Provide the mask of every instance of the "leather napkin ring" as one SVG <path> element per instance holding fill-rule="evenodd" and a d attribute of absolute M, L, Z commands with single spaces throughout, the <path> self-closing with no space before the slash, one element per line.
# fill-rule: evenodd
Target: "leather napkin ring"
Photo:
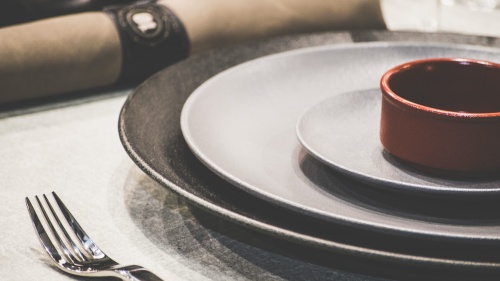
<path fill-rule="evenodd" d="M 166 67 L 187 57 L 189 53 L 189 40 L 184 27 L 178 18 L 173 12 L 163 5 L 159 5 L 154 1 L 143 1 L 132 5 L 107 7 L 104 11 L 113 19 L 118 29 L 122 45 L 123 59 L 119 82 L 124 83 L 137 82 Z"/>

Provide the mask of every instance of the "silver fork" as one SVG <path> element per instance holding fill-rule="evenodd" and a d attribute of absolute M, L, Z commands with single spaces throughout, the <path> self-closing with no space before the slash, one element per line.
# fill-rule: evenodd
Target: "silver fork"
<path fill-rule="evenodd" d="M 119 264 L 104 253 L 85 232 L 55 192 L 52 192 L 55 201 L 66 221 L 66 226 L 62 223 L 52 205 L 46 195 L 43 195 L 45 203 L 44 205 L 37 195 L 35 198 L 40 210 L 41 216 L 50 230 L 50 234 L 47 232 L 29 199 L 26 197 L 26 204 L 35 230 L 42 245 L 56 266 L 67 273 L 81 276 L 94 277 L 117 277 L 124 280 L 147 281 L 161 281 L 162 279 L 143 267 L 136 265 L 130 265 L 124 266 Z M 50 212 L 46 211 L 47 206 Z"/>

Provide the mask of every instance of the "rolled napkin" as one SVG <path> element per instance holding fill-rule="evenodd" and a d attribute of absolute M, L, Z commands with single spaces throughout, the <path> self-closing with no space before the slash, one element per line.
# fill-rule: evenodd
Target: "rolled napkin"
<path fill-rule="evenodd" d="M 192 54 L 235 43 L 291 33 L 368 28 L 375 29 L 385 28 L 378 0 L 311 0 L 307 1 L 297 0 L 203 0 L 164 0 L 160 1 L 143 1 L 124 6 L 108 7 L 102 11 L 81 13 L 51 18 L 7 27 L 0 29 L 0 103 L 8 103 L 112 85 L 121 82 L 141 79 Z"/>
<path fill-rule="evenodd" d="M 195 53 L 213 48 L 246 41 L 280 35 L 313 32 L 340 30 L 371 29 L 386 29 L 382 14 L 379 0 L 247 0 L 163 0 L 158 2 L 170 7 L 180 18 L 186 27 L 191 43 L 191 52 Z"/>

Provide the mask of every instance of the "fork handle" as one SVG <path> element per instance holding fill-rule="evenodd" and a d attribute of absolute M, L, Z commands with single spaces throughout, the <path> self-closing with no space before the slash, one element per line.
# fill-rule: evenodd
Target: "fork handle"
<path fill-rule="evenodd" d="M 113 271 L 117 273 L 122 280 L 141 281 L 163 281 L 162 279 L 147 269 L 143 267 L 136 265 L 130 265 L 126 266 L 119 266 L 114 268 Z"/>

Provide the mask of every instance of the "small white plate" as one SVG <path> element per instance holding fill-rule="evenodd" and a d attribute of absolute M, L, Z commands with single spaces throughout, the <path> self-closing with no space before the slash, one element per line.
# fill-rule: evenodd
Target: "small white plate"
<path fill-rule="evenodd" d="M 439 195 L 452 196 L 456 195 L 477 196 L 500 194 L 500 180 L 496 178 L 469 180 L 456 180 L 434 177 L 415 170 L 400 162 L 384 150 L 379 138 L 381 103 L 381 93 L 379 89 L 357 91 L 336 95 L 313 106 L 302 116 L 297 124 L 297 135 L 300 141 L 310 154 L 332 168 L 353 178 L 381 188 L 390 188 L 400 191 L 408 191 L 426 193 L 430 195 Z"/>

